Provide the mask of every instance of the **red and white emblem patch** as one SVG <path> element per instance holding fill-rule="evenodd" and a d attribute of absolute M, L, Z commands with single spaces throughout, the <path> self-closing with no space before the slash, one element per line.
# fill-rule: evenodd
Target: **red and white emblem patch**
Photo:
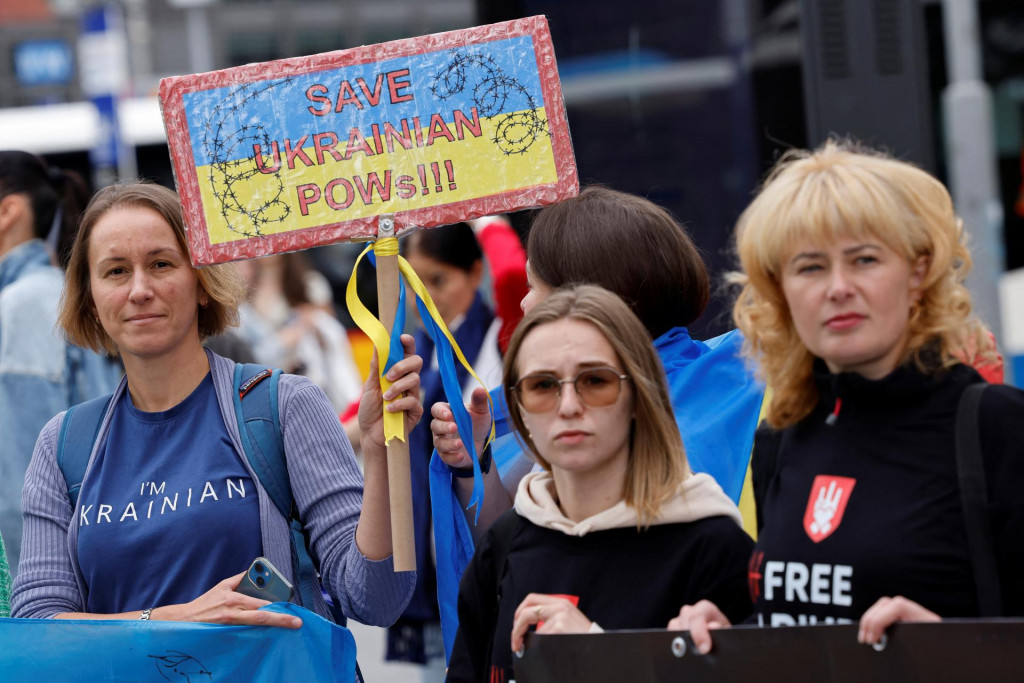
<path fill-rule="evenodd" d="M 813 542 L 818 543 L 832 534 L 840 524 L 856 480 L 852 478 L 828 475 L 818 475 L 813 482 L 804 518 L 804 529 Z"/>

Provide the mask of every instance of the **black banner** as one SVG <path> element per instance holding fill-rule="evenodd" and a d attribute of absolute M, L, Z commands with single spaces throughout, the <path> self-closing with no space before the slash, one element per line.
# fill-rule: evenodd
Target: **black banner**
<path fill-rule="evenodd" d="M 689 683 L 740 681 L 774 682 L 903 683 L 910 681 L 1024 681 L 1024 620 L 967 620 L 928 624 L 898 624 L 891 628 L 882 646 L 859 645 L 856 625 L 764 628 L 738 627 L 713 632 L 714 646 L 708 655 L 698 655 L 687 632 L 657 630 L 608 632 L 603 634 L 559 635 L 528 634 L 525 654 L 515 662 L 516 683 L 539 683 L 577 681 L 596 683 L 662 681 L 685 681 Z"/>

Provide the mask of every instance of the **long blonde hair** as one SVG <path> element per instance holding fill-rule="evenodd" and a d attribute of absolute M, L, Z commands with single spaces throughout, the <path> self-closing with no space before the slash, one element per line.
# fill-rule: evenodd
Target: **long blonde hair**
<path fill-rule="evenodd" d="M 805 240 L 828 244 L 844 237 L 878 240 L 914 264 L 923 256 L 928 264 L 920 288 L 921 298 L 908 313 L 907 340 L 900 362 L 914 361 L 921 370 L 932 375 L 958 362 L 967 346 L 977 350 L 977 357 L 992 357 L 993 345 L 980 323 L 972 317 L 970 295 L 963 282 L 971 263 L 961 220 L 957 217 L 948 191 L 937 179 L 915 166 L 846 141 L 830 140 L 814 151 L 795 150 L 785 154 L 768 175 L 759 194 L 741 215 L 736 228 L 736 247 L 742 272 L 730 278 L 742 286 L 733 309 L 734 320 L 745 337 L 744 353 L 753 360 L 773 392 L 765 419 L 776 429 L 792 425 L 810 413 L 819 398 L 812 376 L 813 355 L 798 337 L 782 288 L 782 268 L 795 243 Z"/>
<path fill-rule="evenodd" d="M 520 438 L 534 458 L 549 472 L 551 467 L 538 451 L 526 428 L 513 388 L 519 379 L 518 358 L 524 338 L 538 326 L 564 319 L 586 322 L 596 327 L 612 346 L 633 388 L 635 418 L 623 495 L 625 502 L 636 510 L 640 528 L 646 526 L 657 517 L 662 504 L 675 493 L 689 471 L 684 448 L 671 406 L 664 371 L 645 327 L 625 303 L 616 295 L 596 285 L 583 285 L 557 291 L 531 310 L 517 327 L 505 355 L 503 376 L 505 396 L 511 418 Z"/>

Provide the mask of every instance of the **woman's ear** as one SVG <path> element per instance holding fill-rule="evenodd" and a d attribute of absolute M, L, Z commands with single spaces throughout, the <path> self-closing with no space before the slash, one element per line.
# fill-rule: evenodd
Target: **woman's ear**
<path fill-rule="evenodd" d="M 200 286 L 198 294 L 198 303 L 200 307 L 204 309 L 208 306 L 209 302 L 209 295 L 204 288 Z"/>
<path fill-rule="evenodd" d="M 25 196 L 17 193 L 7 195 L 0 200 L 0 233 L 6 232 L 21 219 L 29 207 L 28 203 Z"/>
<path fill-rule="evenodd" d="M 926 254 L 918 257 L 916 261 L 912 266 L 910 285 L 913 301 L 917 301 L 922 297 L 921 288 L 930 265 L 930 256 Z"/>

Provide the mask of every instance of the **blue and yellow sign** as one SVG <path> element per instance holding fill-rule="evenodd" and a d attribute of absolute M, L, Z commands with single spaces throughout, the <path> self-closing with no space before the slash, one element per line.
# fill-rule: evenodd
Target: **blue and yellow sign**
<path fill-rule="evenodd" d="M 160 92 L 177 181 L 186 213 L 193 262 L 206 264 L 310 247 L 340 240 L 375 236 L 377 216 L 393 213 L 398 227 L 431 227 L 483 215 L 551 203 L 575 195 L 578 185 L 549 32 L 543 16 L 303 58 L 256 64 L 212 73 L 164 79 Z"/>

